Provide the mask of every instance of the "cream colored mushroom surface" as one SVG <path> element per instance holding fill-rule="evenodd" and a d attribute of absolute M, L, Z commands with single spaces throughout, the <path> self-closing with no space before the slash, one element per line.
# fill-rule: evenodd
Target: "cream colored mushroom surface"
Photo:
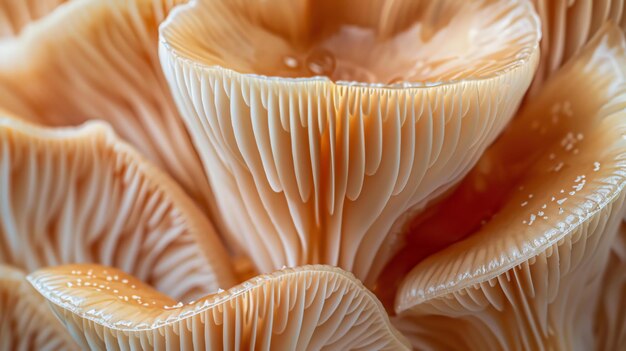
<path fill-rule="evenodd" d="M 281 270 L 272 274 L 259 276 L 226 291 L 204 297 L 188 304 L 179 303 L 120 271 L 96 265 L 72 265 L 42 269 L 27 277 L 32 285 L 49 300 L 52 308 L 83 349 L 104 350 L 143 350 L 147 349 L 166 350 L 351 350 L 409 350 L 408 342 L 392 327 L 381 303 L 350 274 L 334 267 L 312 266 Z M 119 276 L 120 280 L 108 279 L 113 275 Z"/>
<path fill-rule="evenodd" d="M 160 56 L 166 77 L 197 148 L 229 231 L 263 272 L 308 263 L 323 263 L 343 267 L 370 285 L 401 242 L 405 222 L 431 200 L 440 196 L 464 175 L 512 117 L 534 73 L 538 57 L 539 22 L 529 3 L 521 1 L 444 1 L 440 2 L 412 1 L 217 1 L 195 1 L 175 9 L 161 27 Z"/>
<path fill-rule="evenodd" d="M 485 155 L 468 179 L 487 183 L 475 182 L 476 194 L 488 191 L 502 197 L 504 202 L 493 217 L 469 237 L 438 252 L 419 263 L 403 281 L 396 298 L 397 325 L 412 341 L 414 348 L 426 350 L 455 349 L 506 350 L 591 350 L 594 345 L 595 314 L 601 297 L 602 277 L 618 227 L 623 217 L 626 180 L 626 114 L 623 109 L 626 98 L 626 46 L 622 32 L 616 25 L 605 25 L 576 59 L 564 66 L 523 109 L 507 131 Z M 504 175 L 509 181 L 491 188 L 491 181 Z M 481 211 L 480 194 L 471 210 Z"/>
<path fill-rule="evenodd" d="M 74 126 L 89 120 L 99 119 L 109 122 L 123 139 L 135 146 L 145 157 L 167 171 L 201 206 L 210 209 L 212 205 L 212 193 L 204 176 L 202 166 L 172 99 L 162 73 L 158 59 L 158 26 L 172 7 L 187 0 L 80 0 L 68 2 L 51 13 L 26 27 L 17 37 L 0 42 L 0 107 L 29 121 L 50 126 Z M 219 218 L 212 218 L 213 222 L 220 226 Z"/>
<path fill-rule="evenodd" d="M 612 21 L 620 25 L 622 29 L 626 28 L 626 0 L 532 0 L 535 7 L 541 19 L 542 26 L 541 59 L 531 92 L 536 93 L 548 77 L 557 72 L 560 67 L 577 54 L 602 26 L 606 21 Z"/>
<path fill-rule="evenodd" d="M 0 350 L 37 350 L 46 351 L 69 350 L 80 350 L 67 331 L 52 313 L 48 307 L 44 298 L 26 281 L 26 277 L 21 271 L 4 265 L 0 265 Z"/>
<path fill-rule="evenodd" d="M 599 300 L 600 305 L 597 312 L 596 350 L 601 351 L 617 350 L 626 345 L 626 315 L 622 312 L 626 310 L 626 222 L 623 222 L 611 249 L 609 261 L 603 278 L 601 296 Z"/>
<path fill-rule="evenodd" d="M 151 284 L 156 288 L 179 299 L 188 300 L 235 284 L 227 255 L 211 225 L 184 192 L 165 174 L 147 162 L 129 146 L 118 139 L 110 128 L 103 123 L 93 122 L 77 128 L 48 128 L 35 126 L 15 119 L 0 118 L 0 262 L 17 267 L 28 272 L 43 267 L 69 263 L 92 262 L 114 266 L 132 274 Z"/>
<path fill-rule="evenodd" d="M 69 0 L 0 0 L 0 41 L 4 38 L 16 36 L 30 23 L 35 21 L 45 16 L 54 10 L 58 6 Z"/>

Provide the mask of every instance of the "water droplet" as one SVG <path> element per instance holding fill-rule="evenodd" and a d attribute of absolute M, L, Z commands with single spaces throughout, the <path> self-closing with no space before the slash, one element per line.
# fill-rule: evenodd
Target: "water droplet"
<path fill-rule="evenodd" d="M 284 63 L 287 67 L 292 68 L 297 68 L 299 65 L 299 63 L 297 59 L 293 57 L 289 56 L 286 56 L 284 59 Z"/>
<path fill-rule="evenodd" d="M 314 75 L 321 75 L 330 76 L 335 70 L 336 62 L 334 57 L 332 53 L 327 50 L 323 49 L 319 49 L 314 51 L 307 57 L 306 62 L 307 69 Z"/>

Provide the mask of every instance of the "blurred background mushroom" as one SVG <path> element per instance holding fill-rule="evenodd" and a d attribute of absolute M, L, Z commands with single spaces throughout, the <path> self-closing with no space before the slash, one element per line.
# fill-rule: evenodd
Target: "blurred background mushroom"
<path fill-rule="evenodd" d="M 0 118 L 0 258 L 0 262 L 14 266 L 29 272 L 41 267 L 70 263 L 93 262 L 117 267 L 140 278 L 176 298 L 187 300 L 234 284 L 229 258 L 211 225 L 180 188 L 167 176 L 148 163 L 131 148 L 117 139 L 110 128 L 96 121 L 78 128 L 51 128 L 39 127 L 13 119 Z"/>
<path fill-rule="evenodd" d="M 45 16 L 54 10 L 58 6 L 69 0 L 0 0 L 0 39 L 17 36 L 28 24 L 37 20 Z"/>
<path fill-rule="evenodd" d="M 167 171 L 208 214 L 220 231 L 222 220 L 212 215 L 213 197 L 198 157 L 172 99 L 162 73 L 157 56 L 158 26 L 165 18 L 171 8 L 187 0 L 80 0 L 67 2 L 39 20 L 31 23 L 15 37 L 0 41 L 0 107 L 29 121 L 49 126 L 73 126 L 95 119 L 107 121 L 123 139 L 130 143 L 152 162 Z"/>

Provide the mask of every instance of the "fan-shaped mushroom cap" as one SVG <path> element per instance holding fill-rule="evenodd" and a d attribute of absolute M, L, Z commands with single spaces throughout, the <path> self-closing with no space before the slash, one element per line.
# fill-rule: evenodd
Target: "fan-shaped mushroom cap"
<path fill-rule="evenodd" d="M 358 278 L 371 282 L 393 251 L 405 219 L 449 188 L 466 173 L 511 117 L 529 84 L 538 56 L 539 23 L 529 3 L 516 1 L 442 2 L 408 1 L 321 1 L 219 1 L 194 2 L 177 8 L 161 27 L 160 58 L 175 98 L 202 159 L 227 226 L 262 271 L 308 263 L 327 263 L 352 271 Z"/>
<path fill-rule="evenodd" d="M 429 257 L 416 266 L 403 282 L 397 296 L 396 311 L 401 314 L 398 326 L 411 337 L 414 347 L 421 349 L 478 349 L 482 350 L 577 349 L 585 350 L 593 348 L 593 315 L 603 272 L 617 227 L 622 219 L 626 180 L 626 115 L 623 108 L 626 97 L 626 45 L 620 29 L 615 26 L 605 26 L 580 56 L 562 69 L 522 111 L 511 127 L 486 154 L 495 174 L 502 164 L 513 177 L 520 172 L 516 187 L 510 192 L 504 205 L 492 219 L 471 236 Z M 507 191 L 507 189 L 488 189 L 490 191 Z"/>
<path fill-rule="evenodd" d="M 27 278 L 39 292 L 49 300 L 54 311 L 70 330 L 74 337 L 83 348 L 99 349 L 222 350 L 252 349 L 257 350 L 337 350 L 360 349 L 393 350 L 409 349 L 407 342 L 391 325 L 379 301 L 350 274 L 333 267 L 323 266 L 310 266 L 284 270 L 254 278 L 229 290 L 205 297 L 188 304 L 179 303 L 153 290 L 139 281 L 116 270 L 96 265 L 76 265 L 42 269 Z M 115 274 L 120 279 L 108 279 Z"/>
<path fill-rule="evenodd" d="M 82 0 L 67 2 L 52 13 L 27 27 L 18 37 L 0 43 L 0 106 L 26 120 L 50 126 L 72 126 L 94 119 L 107 120 L 122 138 L 133 145 L 152 162 L 168 171 L 187 192 L 204 207 L 212 208 L 213 197 L 200 161 L 173 102 L 158 61 L 157 27 L 172 7 L 187 0 Z M 221 226 L 221 219 L 211 218 L 216 225 Z"/>
<path fill-rule="evenodd" d="M 17 36 L 25 26 L 34 21 L 46 15 L 54 10 L 57 6 L 69 0 L 0 0 L 0 40 L 5 37 Z"/>
<path fill-rule="evenodd" d="M 211 225 L 187 196 L 170 178 L 144 160 L 131 148 L 117 139 L 110 128 L 101 123 L 91 122 L 80 128 L 49 128 L 37 127 L 15 120 L 0 118 L 0 261 L 29 271 L 46 266 L 82 262 L 92 262 L 114 266 L 133 274 L 177 298 L 186 299 L 205 294 L 234 283 L 227 256 Z"/>
<path fill-rule="evenodd" d="M 622 28 L 626 28 L 626 0 L 532 0 L 541 19 L 542 26 L 541 59 L 533 85 L 532 90 L 536 92 L 547 78 L 556 72 L 563 64 L 576 55 L 601 27 L 605 22 L 610 21 L 620 24 Z"/>
<path fill-rule="evenodd" d="M 63 350 L 75 350 L 79 349 L 71 337 L 47 307 L 45 299 L 35 290 L 28 283 L 24 274 L 20 271 L 0 264 L 0 350 L 44 350 L 48 351 Z"/>

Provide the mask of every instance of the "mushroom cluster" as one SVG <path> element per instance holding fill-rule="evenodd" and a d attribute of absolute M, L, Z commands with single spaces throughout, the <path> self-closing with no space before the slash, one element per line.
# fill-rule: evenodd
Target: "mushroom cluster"
<path fill-rule="evenodd" d="M 626 347 L 626 0 L 0 0 L 0 350 L 574 350 L 618 350 Z"/>

